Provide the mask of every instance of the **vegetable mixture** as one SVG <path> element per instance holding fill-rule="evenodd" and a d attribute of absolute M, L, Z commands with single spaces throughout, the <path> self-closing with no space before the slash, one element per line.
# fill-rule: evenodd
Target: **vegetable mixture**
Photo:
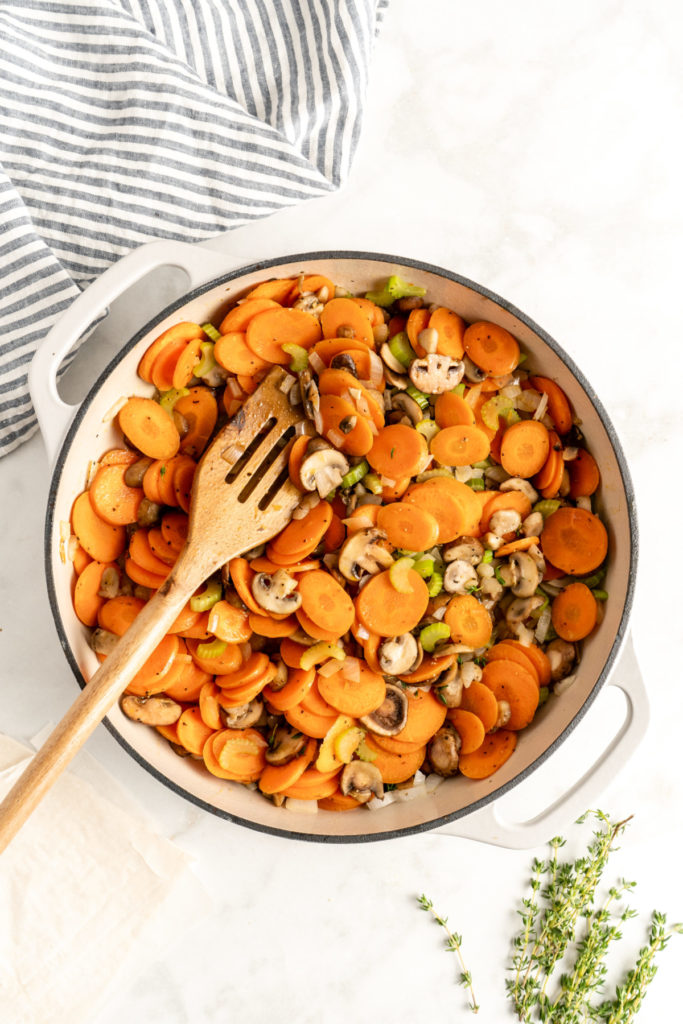
<path fill-rule="evenodd" d="M 430 303 L 423 289 L 392 276 L 379 290 L 358 298 L 318 273 L 262 282 L 236 303 L 218 325 L 180 322 L 161 334 L 143 355 L 137 373 L 156 392 L 123 399 L 117 413 L 122 445 L 102 456 L 72 508 L 69 549 L 76 575 L 73 605 L 101 661 L 166 577 L 185 542 L 195 465 L 215 433 L 277 363 L 299 378 L 289 395 L 306 413 L 304 430 L 289 443 L 289 475 L 301 492 L 301 503 L 280 535 L 231 562 L 194 595 L 120 700 L 125 715 L 157 729 L 179 755 L 201 760 L 213 775 L 259 789 L 266 798 L 295 809 L 341 811 L 429 792 L 446 777 L 488 778 L 514 753 L 518 733 L 532 722 L 539 706 L 571 684 L 581 642 L 602 618 L 607 533 L 591 502 L 601 478 L 563 391 L 553 380 L 534 374 L 513 335 L 493 322 L 466 323 L 456 311 Z"/>

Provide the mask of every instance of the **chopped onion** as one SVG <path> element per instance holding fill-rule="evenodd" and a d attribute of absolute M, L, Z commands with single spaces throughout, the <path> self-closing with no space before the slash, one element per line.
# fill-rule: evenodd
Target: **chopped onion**
<path fill-rule="evenodd" d="M 67 521 L 60 521 L 60 528 L 59 551 L 60 559 L 63 564 L 66 564 L 66 546 L 69 540 L 71 533 L 70 523 Z"/>
<path fill-rule="evenodd" d="M 283 806 L 288 810 L 296 813 L 309 814 L 316 814 L 318 811 L 317 800 L 304 800 L 290 797 L 286 798 Z"/>
<path fill-rule="evenodd" d="M 362 529 L 372 528 L 374 524 L 372 520 L 369 516 L 352 516 L 354 517 L 343 519 L 342 522 L 347 527 L 352 524 L 361 528 Z"/>
<path fill-rule="evenodd" d="M 309 352 L 308 357 L 308 361 L 309 365 L 314 371 L 318 375 L 326 369 L 325 363 L 317 353 L 313 352 Z"/>
<path fill-rule="evenodd" d="M 532 418 L 539 421 L 545 414 L 548 403 L 548 396 L 546 392 L 542 393 L 537 407 Z"/>
<path fill-rule="evenodd" d="M 356 658 L 346 658 L 342 664 L 342 672 L 345 678 L 353 682 L 358 682 L 360 679 L 360 661 Z"/>
<path fill-rule="evenodd" d="M 230 378 L 227 382 L 226 387 L 232 396 L 237 399 L 241 399 L 244 397 L 244 393 L 241 387 L 235 378 Z"/>
<path fill-rule="evenodd" d="M 323 432 L 323 423 L 321 414 L 319 408 L 313 407 L 313 421 L 315 430 L 318 434 L 322 436 Z"/>
<path fill-rule="evenodd" d="M 563 449 L 562 456 L 563 460 L 566 462 L 575 460 L 578 456 L 578 447 L 567 447 Z"/>
<path fill-rule="evenodd" d="M 433 612 L 432 617 L 433 618 L 438 621 L 442 621 L 444 617 L 445 613 L 448 607 L 444 604 L 444 605 L 438 608 Z"/>
<path fill-rule="evenodd" d="M 318 674 L 326 678 L 338 673 L 343 670 L 345 662 L 341 660 L 330 659 L 329 661 L 325 662 L 316 669 Z"/>
<path fill-rule="evenodd" d="M 334 429 L 330 429 L 327 433 L 327 438 L 336 448 L 340 449 L 344 443 L 345 439 L 345 435 L 338 431 Z M 321 426 L 322 428 L 322 421 Z"/>
<path fill-rule="evenodd" d="M 379 800 L 377 797 L 373 797 L 363 805 L 372 811 L 377 811 L 387 806 L 396 800 L 398 791 L 394 790 L 392 791 L 385 791 L 383 798 Z"/>
<path fill-rule="evenodd" d="M 366 640 L 370 638 L 370 634 L 364 626 L 359 625 L 356 633 L 357 639 L 362 640 Z"/>
<path fill-rule="evenodd" d="M 428 794 L 437 789 L 444 781 L 444 777 L 434 773 L 428 775 L 425 782 L 425 788 Z"/>
<path fill-rule="evenodd" d="M 380 385 L 384 379 L 384 367 L 381 359 L 375 352 L 368 350 L 370 361 L 370 379 L 373 384 Z"/>
<path fill-rule="evenodd" d="M 126 396 L 122 396 L 117 401 L 105 414 L 102 419 L 102 422 L 106 424 L 112 421 L 127 402 L 128 398 Z"/>
<path fill-rule="evenodd" d="M 380 478 L 380 481 L 383 487 L 387 487 L 392 488 L 396 486 L 397 480 L 382 475 Z"/>
<path fill-rule="evenodd" d="M 361 389 L 355 388 L 350 388 L 348 392 L 349 396 L 352 401 L 357 403 L 362 397 L 362 393 Z"/>
<path fill-rule="evenodd" d="M 553 694 L 559 695 L 569 689 L 576 679 L 576 674 L 571 674 L 554 685 L 553 690 Z"/>
<path fill-rule="evenodd" d="M 79 547 L 79 540 L 75 535 L 71 535 L 68 539 L 67 548 L 67 556 L 69 561 L 73 562 Z"/>
<path fill-rule="evenodd" d="M 426 788 L 424 784 L 419 785 L 414 785 L 409 788 L 392 791 L 392 793 L 396 802 L 407 802 L 426 794 Z"/>

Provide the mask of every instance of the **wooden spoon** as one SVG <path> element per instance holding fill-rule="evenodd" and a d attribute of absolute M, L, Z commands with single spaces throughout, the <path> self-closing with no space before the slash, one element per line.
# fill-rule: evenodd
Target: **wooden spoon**
<path fill-rule="evenodd" d="M 4 849 L 157 646 L 184 605 L 201 584 L 229 560 L 272 538 L 287 524 L 302 495 L 288 479 L 286 443 L 303 417 L 302 406 L 292 407 L 288 396 L 295 379 L 276 366 L 233 418 L 218 434 L 200 461 L 194 480 L 187 542 L 169 576 L 144 608 L 84 689 L 0 805 L 0 852 Z"/>

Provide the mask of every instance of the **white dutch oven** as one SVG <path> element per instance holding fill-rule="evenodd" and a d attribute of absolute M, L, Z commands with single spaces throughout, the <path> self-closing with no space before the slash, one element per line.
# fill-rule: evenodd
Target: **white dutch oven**
<path fill-rule="evenodd" d="M 467 320 L 489 319 L 512 331 L 529 353 L 529 365 L 557 381 L 567 393 L 602 472 L 598 507 L 608 527 L 610 547 L 605 619 L 585 645 L 577 680 L 560 698 L 549 701 L 520 736 L 515 753 L 495 775 L 479 782 L 457 777 L 446 781 L 430 795 L 392 804 L 374 813 L 363 808 L 342 813 L 297 814 L 274 806 L 256 792 L 212 776 L 190 758 L 179 758 L 155 731 L 131 722 L 115 707 L 104 722 L 123 747 L 158 780 L 207 811 L 252 828 L 292 838 L 332 842 L 381 840 L 434 828 L 504 846 L 523 848 L 539 844 L 586 808 L 627 759 L 645 732 L 648 715 L 645 694 L 626 629 L 633 596 L 637 551 L 637 537 L 632 486 L 622 449 L 603 407 L 583 375 L 557 343 L 519 311 L 484 288 L 444 269 L 409 260 L 369 253 L 313 252 L 260 263 L 236 270 L 224 255 L 181 243 L 154 242 L 138 249 L 115 265 L 82 294 L 54 328 L 32 362 L 30 377 L 31 391 L 43 435 L 54 465 L 46 522 L 46 572 L 51 605 L 62 647 L 81 687 L 99 665 L 88 644 L 88 632 L 74 615 L 71 598 L 72 566 L 60 558 L 60 524 L 68 521 L 73 499 L 83 488 L 87 464 L 121 441 L 106 415 L 122 396 L 150 389 L 135 375 L 140 356 L 160 332 L 179 320 L 219 323 L 228 306 L 244 291 L 267 277 L 295 276 L 304 269 L 321 273 L 357 293 L 376 287 L 380 280 L 395 272 L 426 288 L 431 301 L 456 309 Z M 189 274 L 191 291 L 139 330 L 102 374 L 78 408 L 61 402 L 56 389 L 57 368 L 78 338 L 116 297 L 154 268 L 175 265 Z M 561 799 L 532 821 L 513 825 L 500 819 L 496 800 L 536 769 L 552 770 L 552 755 L 590 707 L 600 689 L 607 684 L 619 687 L 626 695 L 627 711 L 620 730 L 600 757 Z"/>

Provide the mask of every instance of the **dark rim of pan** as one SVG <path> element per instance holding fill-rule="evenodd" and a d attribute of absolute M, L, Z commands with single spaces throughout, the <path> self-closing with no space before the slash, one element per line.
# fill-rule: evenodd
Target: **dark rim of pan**
<path fill-rule="evenodd" d="M 152 765 L 122 736 L 107 717 L 103 723 L 117 741 L 145 770 L 170 789 L 204 810 L 227 820 L 257 831 L 297 840 L 325 843 L 336 843 L 381 841 L 431 830 L 472 813 L 508 792 L 535 771 L 559 746 L 579 723 L 601 690 L 617 658 L 626 634 L 633 601 L 638 553 L 638 532 L 633 485 L 624 453 L 614 428 L 603 406 L 583 373 L 557 342 L 532 320 L 508 301 L 470 279 L 435 265 L 412 259 L 377 253 L 350 251 L 320 251 L 292 255 L 261 261 L 229 272 L 196 287 L 167 306 L 138 331 L 107 366 L 90 389 L 71 422 L 54 468 L 48 499 L 44 540 L 47 584 L 50 604 L 62 648 L 80 687 L 86 685 L 70 646 L 60 614 L 52 568 L 52 538 L 56 497 L 63 467 L 69 455 L 72 443 L 85 413 L 97 395 L 103 383 L 115 369 L 120 360 L 158 323 L 197 297 L 216 287 L 254 273 L 293 263 L 309 264 L 328 259 L 379 262 L 426 271 L 463 286 L 490 300 L 531 329 L 560 359 L 581 385 L 591 401 L 609 438 L 617 460 L 627 502 L 630 531 L 630 555 L 626 597 L 615 639 L 594 687 L 582 706 L 560 735 L 530 764 L 506 783 L 494 789 L 484 797 L 452 813 L 404 827 L 371 834 L 361 832 L 347 835 L 316 834 L 265 825 L 226 811 L 204 801 L 171 780 Z"/>

